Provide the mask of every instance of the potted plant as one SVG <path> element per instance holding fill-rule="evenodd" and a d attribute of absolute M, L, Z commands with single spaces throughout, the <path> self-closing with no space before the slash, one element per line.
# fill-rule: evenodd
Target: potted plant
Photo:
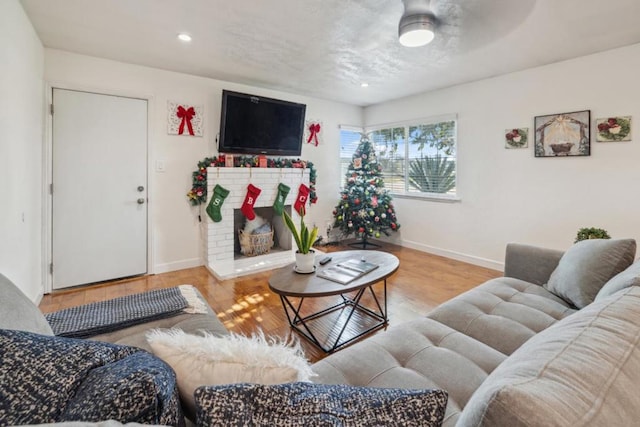
<path fill-rule="evenodd" d="M 580 228 L 577 233 L 574 243 L 584 240 L 591 239 L 609 239 L 611 238 L 607 231 L 603 229 L 599 228 L 589 227 L 591 228 Z"/>
<path fill-rule="evenodd" d="M 296 264 L 295 271 L 299 273 L 312 273 L 315 268 L 315 251 L 311 248 L 317 237 L 318 229 L 315 225 L 313 229 L 309 229 L 304 222 L 304 217 L 305 211 L 303 207 L 300 212 L 300 230 L 297 229 L 290 215 L 285 210 L 283 213 L 284 220 L 286 225 L 292 233 L 298 249 L 295 254 L 296 258 Z"/>

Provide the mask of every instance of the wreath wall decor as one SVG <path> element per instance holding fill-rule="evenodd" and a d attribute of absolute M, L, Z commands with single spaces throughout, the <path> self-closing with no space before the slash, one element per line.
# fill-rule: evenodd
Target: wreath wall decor
<path fill-rule="evenodd" d="M 192 189 L 187 193 L 187 197 L 192 206 L 197 206 L 207 202 L 207 167 L 225 167 L 225 155 L 220 155 L 217 157 L 208 157 L 197 163 L 198 169 L 192 172 Z M 312 162 L 299 159 L 281 158 L 267 158 L 267 168 L 306 168 L 310 169 L 310 183 L 309 204 L 315 204 L 318 200 L 315 187 L 317 175 L 317 172 Z M 259 167 L 259 156 L 234 156 L 234 167 Z"/>
<path fill-rule="evenodd" d="M 528 128 L 514 128 L 505 130 L 505 148 L 509 149 L 518 148 L 528 148 Z"/>
<path fill-rule="evenodd" d="M 596 138 L 596 142 L 608 142 L 627 141 L 631 141 L 631 116 L 621 116 L 619 117 L 613 117 L 596 119 L 596 125 L 597 129 Z"/>

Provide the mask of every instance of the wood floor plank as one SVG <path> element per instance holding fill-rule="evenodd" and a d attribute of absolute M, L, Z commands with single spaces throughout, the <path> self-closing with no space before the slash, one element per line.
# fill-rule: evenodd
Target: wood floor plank
<path fill-rule="evenodd" d="M 287 339 L 298 335 L 291 331 L 279 297 L 268 289 L 269 271 L 222 281 L 216 280 L 204 266 L 172 272 L 103 283 L 58 291 L 43 297 L 39 308 L 46 313 L 91 302 L 105 300 L 140 292 L 186 284 L 191 284 L 197 287 L 222 322 L 230 331 L 249 335 L 262 329 L 266 335 L 277 336 Z M 401 262 L 398 271 L 388 279 L 388 312 L 390 325 L 398 324 L 424 315 L 440 304 L 492 278 L 500 276 L 501 272 L 391 244 L 384 244 L 381 249 L 397 256 Z M 314 362 L 326 356 L 323 352 L 301 338 L 301 343 L 308 359 Z M 319 310 L 329 306 L 333 300 L 329 298 L 305 299 L 305 310 Z M 321 248 L 328 252 L 350 249 L 337 245 Z M 367 305 L 373 304 L 373 299 L 365 293 L 362 302 Z M 375 285 L 376 296 L 381 297 L 382 285 Z M 355 333 L 350 326 L 349 334 Z"/>

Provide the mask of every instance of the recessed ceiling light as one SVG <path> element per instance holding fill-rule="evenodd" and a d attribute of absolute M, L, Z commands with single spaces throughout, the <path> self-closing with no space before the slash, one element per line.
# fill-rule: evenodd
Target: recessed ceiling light
<path fill-rule="evenodd" d="M 361 82 L 361 87 L 364 88 L 368 87 L 369 85 L 368 83 L 364 82 L 362 84 Z"/>
<path fill-rule="evenodd" d="M 189 35 L 185 33 L 181 33 L 177 36 L 179 40 L 186 42 L 190 42 L 192 39 L 193 38 Z"/>

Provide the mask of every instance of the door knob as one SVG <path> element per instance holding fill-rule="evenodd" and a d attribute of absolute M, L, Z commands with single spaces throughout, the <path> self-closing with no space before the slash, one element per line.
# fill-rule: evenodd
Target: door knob
<path fill-rule="evenodd" d="M 144 191 L 144 186 L 138 186 L 137 189 L 137 191 L 141 192 Z"/>
<path fill-rule="evenodd" d="M 137 201 L 138 204 L 143 204 L 145 203 L 145 199 L 143 198 L 138 198 Z"/>

